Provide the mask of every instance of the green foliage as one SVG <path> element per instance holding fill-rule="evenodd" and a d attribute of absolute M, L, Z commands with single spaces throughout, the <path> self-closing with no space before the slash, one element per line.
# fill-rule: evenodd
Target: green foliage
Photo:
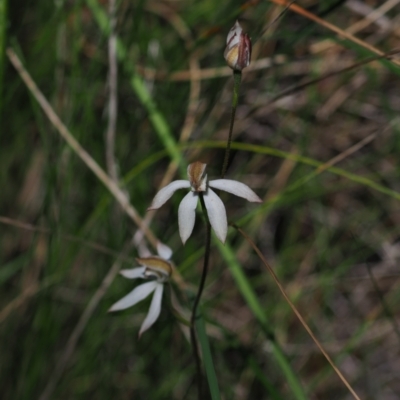
<path fill-rule="evenodd" d="M 227 178 L 244 181 L 265 200 L 259 207 L 222 193 L 229 220 L 241 226 L 251 236 L 275 270 L 291 298 L 361 398 L 391 398 L 400 391 L 396 378 L 397 325 L 400 293 L 398 282 L 400 171 L 398 166 L 399 136 L 399 66 L 391 60 L 379 60 L 321 81 L 271 103 L 271 99 L 287 88 L 369 57 L 372 53 L 289 11 L 271 26 L 280 10 L 271 2 L 200 1 L 162 2 L 121 0 L 117 2 L 118 114 L 114 152 L 121 187 L 143 218 L 171 162 L 178 167 L 171 179 L 184 178 L 187 164 L 198 159 L 207 163 L 209 178 L 218 177 L 222 167 L 230 120 L 233 80 L 226 72 L 223 55 L 227 33 L 238 16 L 253 40 L 253 61 L 271 58 L 271 66 L 243 72 Z M 137 249 L 124 250 L 138 229 L 72 149 L 59 136 L 6 57 L 5 48 L 11 46 L 71 133 L 95 160 L 106 170 L 106 139 L 109 70 L 108 41 L 110 30 L 107 1 L 0 1 L 0 385 L 3 400 L 38 400 L 54 384 L 50 399 L 196 399 L 195 368 L 187 327 L 177 320 L 169 290 L 164 293 L 162 313 L 154 326 L 138 340 L 138 332 L 149 306 L 149 299 L 124 312 L 109 315 L 108 308 L 137 285 L 118 276 L 106 285 L 64 364 L 63 358 L 74 331 L 120 253 L 121 269 L 136 266 Z M 230 229 L 226 245 L 213 241 L 198 333 L 203 363 L 212 399 L 346 399 L 350 395 L 297 320 L 260 261 L 236 231 Z M 204 223 L 199 212 L 193 234 L 184 247 L 179 238 L 176 215 L 182 193 L 158 211 L 150 227 L 156 236 L 174 250 L 173 261 L 187 286 L 171 285 L 186 318 L 196 292 L 204 255 Z M 344 29 L 363 17 L 335 0 L 308 9 Z M 382 30 L 379 20 L 354 35 L 386 52 L 396 46 L 398 33 L 394 29 Z M 398 5 L 386 13 L 385 20 L 394 26 Z M 180 143 L 182 129 L 190 129 L 189 141 Z M 208 76 L 190 81 L 190 71 Z M 373 272 L 377 285 L 372 284 L 367 267 Z M 372 133 L 371 140 L 353 148 Z M 58 365 L 64 367 L 57 379 Z"/>

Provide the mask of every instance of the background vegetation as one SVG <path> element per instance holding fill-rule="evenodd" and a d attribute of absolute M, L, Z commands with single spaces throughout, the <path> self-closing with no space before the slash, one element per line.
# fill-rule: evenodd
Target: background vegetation
<path fill-rule="evenodd" d="M 116 27 L 110 29 L 109 0 L 8 1 L 0 0 L 0 385 L 2 399 L 196 399 L 195 368 L 187 328 L 179 324 L 171 310 L 168 292 L 159 321 L 138 340 L 137 333 L 148 308 L 148 301 L 119 314 L 109 315 L 106 310 L 136 284 L 117 275 L 118 268 L 136 266 L 137 247 L 131 241 L 138 229 L 101 182 L 64 141 L 16 72 L 5 52 L 8 46 L 17 54 L 64 124 L 83 147 L 120 185 L 142 218 L 168 169 L 170 180 L 181 177 L 186 164 L 197 159 L 208 163 L 208 177 L 219 176 L 229 123 L 233 75 L 222 59 L 226 36 L 237 17 L 253 39 L 253 65 L 244 71 L 234 135 L 234 149 L 227 177 L 245 182 L 265 200 L 257 207 L 232 196 L 222 195 L 230 220 L 240 225 L 251 236 L 274 269 L 290 297 L 361 399 L 400 399 L 399 344 L 400 171 L 399 166 L 400 57 L 372 61 L 346 71 L 341 70 L 377 54 L 371 46 L 385 53 L 400 47 L 399 1 L 357 0 L 300 0 L 296 3 L 308 12 L 292 9 L 270 26 L 283 9 L 281 1 L 151 1 L 116 1 Z M 300 324 L 257 255 L 232 227 L 225 247 L 213 244 L 210 269 L 202 307 L 222 399 L 349 399 L 353 398 Z M 177 230 L 177 208 L 181 197 L 177 195 L 155 215 L 150 230 L 174 250 L 174 261 L 186 285 L 182 293 L 174 286 L 181 304 L 192 297 L 201 273 L 205 226 L 198 217 L 193 237 L 182 247 Z M 114 33 L 118 36 L 117 122 L 115 140 L 109 137 L 110 69 L 109 47 Z M 330 77 L 311 84 L 306 83 L 335 71 Z M 173 160 L 181 163 L 176 172 L 168 167 Z"/>

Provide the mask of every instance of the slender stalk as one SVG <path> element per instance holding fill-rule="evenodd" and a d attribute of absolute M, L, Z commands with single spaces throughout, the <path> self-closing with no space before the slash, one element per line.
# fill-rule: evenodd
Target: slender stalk
<path fill-rule="evenodd" d="M 339 369 L 335 364 L 332 359 L 319 341 L 316 337 L 311 329 L 292 301 L 291 301 L 278 278 L 273 269 L 267 261 L 261 251 L 247 234 L 240 228 L 237 225 L 233 224 L 232 225 L 247 241 L 251 246 L 265 266 L 272 277 L 278 288 L 285 299 L 298 319 L 328 362 L 334 370 L 340 379 L 347 388 L 352 395 L 356 400 L 361 400 L 357 393 L 355 391 Z"/>
<path fill-rule="evenodd" d="M 198 307 L 205 284 L 206 279 L 208 270 L 209 259 L 211 243 L 211 227 L 205 205 L 203 195 L 201 192 L 199 195 L 203 213 L 205 217 L 206 221 L 206 238 L 205 251 L 202 274 L 200 283 L 196 297 L 194 301 L 192 312 L 191 321 L 190 332 L 193 351 L 196 362 L 197 367 L 198 383 L 198 392 L 199 400 L 203 399 L 203 392 L 202 373 L 200 359 L 198 352 L 197 342 L 195 329 L 195 325 L 197 317 L 197 311 Z"/>
<path fill-rule="evenodd" d="M 211 242 L 211 226 L 209 221 L 207 212 L 205 206 L 203 195 L 202 193 L 199 193 L 200 200 L 202 208 L 202 210 L 206 220 L 206 238 L 205 253 L 203 265 L 203 269 L 200 283 L 198 291 L 196 298 L 194 302 L 192 316 L 192 325 L 196 317 L 196 313 L 200 300 L 205 284 L 206 277 L 208 270 L 209 259 Z"/>
<path fill-rule="evenodd" d="M 304 390 L 297 373 L 293 370 L 289 360 L 276 340 L 271 329 L 272 323 L 267 317 L 264 306 L 260 303 L 254 290 L 243 270 L 238 262 L 235 254 L 233 250 L 230 246 L 225 246 L 216 239 L 215 243 L 218 248 L 236 283 L 237 288 L 245 300 L 249 308 L 257 320 L 267 340 L 268 345 L 271 350 L 271 354 L 277 363 L 278 369 L 282 372 L 285 379 L 293 394 L 293 399 L 300 400 L 310 400 Z"/>
<path fill-rule="evenodd" d="M 204 399 L 203 394 L 202 373 L 200 360 L 198 352 L 195 327 L 197 318 L 197 311 L 204 288 L 208 270 L 211 242 L 211 228 L 205 204 L 203 194 L 199 194 L 202 210 L 206 220 L 206 238 L 205 251 L 202 275 L 198 291 L 193 306 L 190 331 L 191 335 L 191 339 L 194 355 L 196 361 L 198 377 L 198 392 L 199 400 Z M 241 71 L 234 70 L 234 86 L 232 102 L 232 109 L 229 132 L 221 174 L 221 178 L 224 178 L 228 165 L 235 116 L 238 103 L 240 83 L 242 74 Z"/>
<path fill-rule="evenodd" d="M 232 110 L 230 124 L 228 137 L 222 169 L 221 174 L 221 178 L 224 178 L 228 167 L 229 158 L 232 139 L 233 128 L 234 124 L 236 111 L 238 103 L 240 83 L 241 83 L 241 78 L 242 74 L 241 71 L 234 70 L 234 86 L 232 102 Z"/>
<path fill-rule="evenodd" d="M 199 287 L 193 306 L 190 332 L 192 345 L 197 367 L 198 383 L 198 396 L 199 400 L 203 400 L 203 389 L 201 364 L 198 351 L 195 327 L 197 318 L 197 311 L 205 284 L 208 268 L 210 254 L 211 240 L 211 226 L 208 217 L 203 195 L 201 192 L 199 195 L 203 213 L 206 220 L 206 238 L 205 251 L 202 275 Z M 221 174 L 221 177 L 224 178 L 228 165 L 235 116 L 238 103 L 240 82 L 241 82 L 241 71 L 234 70 L 234 87 L 232 103 L 232 109 L 229 132 Z"/>

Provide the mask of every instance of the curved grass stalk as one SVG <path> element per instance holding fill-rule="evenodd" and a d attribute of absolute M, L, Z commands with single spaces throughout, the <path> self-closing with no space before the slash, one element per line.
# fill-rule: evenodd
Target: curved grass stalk
<path fill-rule="evenodd" d="M 400 201 L 400 193 L 382 185 L 369 178 L 358 175 L 337 167 L 331 166 L 329 162 L 325 163 L 311 158 L 279 150 L 266 146 L 248 144 L 242 143 L 232 142 L 230 148 L 260 154 L 270 155 L 276 157 L 295 161 L 302 164 L 315 167 L 315 170 L 292 185 L 286 190 L 294 190 L 301 186 L 318 175 L 326 171 L 345 178 L 349 180 L 372 189 L 389 196 Z M 156 153 L 151 156 L 152 160 L 147 159 L 138 165 L 128 173 L 124 179 L 124 183 L 127 184 L 146 168 L 150 166 L 167 154 L 165 150 Z M 195 148 L 225 148 L 226 142 L 222 141 L 198 141 L 200 142 L 178 145 L 180 149 Z M 373 139 L 373 135 L 370 135 L 368 140 Z M 360 144 L 367 139 L 366 137 Z M 358 146 L 359 144 L 354 145 Z"/>
<path fill-rule="evenodd" d="M 384 186 L 369 178 L 349 172 L 344 169 L 332 166 L 328 166 L 327 163 L 316 160 L 312 158 L 279 150 L 267 146 L 248 144 L 245 143 L 231 142 L 231 149 L 246 151 L 257 154 L 263 154 L 294 161 L 308 166 L 315 167 L 314 171 L 299 181 L 291 190 L 294 190 L 323 172 L 328 172 L 345 178 L 351 181 L 377 191 L 400 201 L 400 193 Z M 135 178 L 148 167 L 152 165 L 163 157 L 167 156 L 167 151 L 163 150 L 151 155 L 151 159 L 147 159 L 137 165 L 129 172 L 125 175 L 124 182 L 126 185 Z M 194 143 L 187 143 L 178 145 L 179 149 L 208 148 L 223 148 L 227 145 L 225 141 L 201 141 Z"/>
<path fill-rule="evenodd" d="M 292 160 L 310 166 L 316 167 L 316 170 L 302 180 L 303 181 L 297 184 L 300 186 L 309 180 L 318 175 L 322 172 L 327 171 L 339 176 L 345 177 L 349 180 L 370 188 L 389 196 L 397 200 L 400 200 L 400 193 L 386 187 L 372 180 L 333 166 L 326 167 L 326 163 L 321 162 L 308 157 L 282 151 L 265 146 L 231 142 L 231 148 L 261 154 L 265 154 Z M 191 145 L 194 147 L 201 147 L 205 148 L 210 147 L 219 148 L 224 147 L 224 142 L 220 141 L 205 141 Z"/>

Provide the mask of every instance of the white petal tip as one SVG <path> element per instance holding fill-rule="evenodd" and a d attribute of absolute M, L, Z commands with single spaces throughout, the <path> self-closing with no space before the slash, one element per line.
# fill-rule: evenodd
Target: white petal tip
<path fill-rule="evenodd" d="M 180 227 L 179 230 L 180 237 L 183 245 L 185 245 L 187 241 L 191 235 L 193 230 L 193 226 L 190 230 L 185 229 L 184 227 Z"/>
<path fill-rule="evenodd" d="M 140 340 L 142 336 L 150 327 L 149 327 L 145 329 L 141 329 L 138 334 L 138 339 Z"/>
<path fill-rule="evenodd" d="M 171 259 L 173 253 L 171 248 L 163 243 L 159 241 L 157 243 L 157 251 L 159 256 L 164 259 L 167 260 Z"/>
<path fill-rule="evenodd" d="M 221 241 L 222 244 L 225 244 L 226 240 L 226 236 L 220 236 L 217 234 L 216 233 L 217 238 Z"/>

